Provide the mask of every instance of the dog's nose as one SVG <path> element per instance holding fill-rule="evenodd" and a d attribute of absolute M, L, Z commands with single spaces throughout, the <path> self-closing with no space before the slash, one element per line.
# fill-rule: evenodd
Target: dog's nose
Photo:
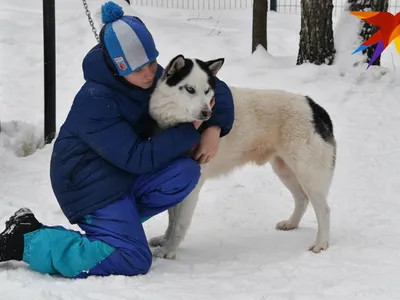
<path fill-rule="evenodd" d="M 211 111 L 209 110 L 202 110 L 201 113 L 202 118 L 207 119 L 209 119 L 211 116 Z"/>

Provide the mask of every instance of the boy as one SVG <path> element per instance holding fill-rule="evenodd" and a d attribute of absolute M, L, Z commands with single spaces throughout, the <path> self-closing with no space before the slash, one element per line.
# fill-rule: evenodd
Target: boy
<path fill-rule="evenodd" d="M 217 80 L 213 118 L 202 124 L 205 129 L 200 136 L 198 123 L 181 124 L 152 137 L 151 132 L 156 124 L 148 114 L 148 104 L 150 96 L 163 70 L 157 63 L 158 52 L 150 32 L 138 18 L 123 15 L 122 8 L 111 1 L 102 6 L 102 17 L 104 25 L 100 33 L 101 42 L 88 53 L 83 62 L 85 83 L 77 94 L 67 117 L 55 142 L 51 159 L 50 174 L 53 191 L 62 210 L 71 224 L 77 224 L 85 234 L 58 226 L 46 226 L 40 223 L 29 209 L 21 208 L 6 223 L 6 228 L 0 235 L 0 261 L 23 260 L 34 270 L 47 274 L 58 274 L 72 278 L 85 278 L 92 275 L 105 276 L 113 274 L 130 276 L 147 273 L 152 263 L 152 257 L 142 225 L 144 221 L 182 201 L 195 187 L 200 176 L 199 163 L 207 163 L 216 153 L 220 136 L 228 135 L 233 123 L 233 99 L 228 87 L 221 81 Z M 199 144 L 193 158 L 185 156 L 192 147 Z"/>

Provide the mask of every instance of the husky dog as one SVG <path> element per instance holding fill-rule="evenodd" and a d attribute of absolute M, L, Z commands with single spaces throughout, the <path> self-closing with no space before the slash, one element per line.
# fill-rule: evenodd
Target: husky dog
<path fill-rule="evenodd" d="M 309 97 L 282 91 L 230 87 L 234 99 L 235 111 L 235 118 L 233 126 L 229 134 L 221 138 L 218 153 L 209 163 L 201 165 L 201 176 L 197 186 L 185 200 L 173 208 L 169 209 L 169 225 L 164 235 L 149 240 L 150 247 L 158 247 L 153 251 L 154 256 L 175 259 L 176 251 L 185 236 L 191 221 L 201 188 L 206 180 L 229 172 L 248 163 L 255 163 L 260 166 L 270 162 L 275 173 L 294 197 L 294 210 L 288 219 L 279 222 L 275 227 L 279 230 L 291 230 L 297 228 L 310 201 L 316 214 L 318 228 L 315 242 L 308 249 L 316 253 L 328 248 L 330 229 L 330 208 L 327 203 L 327 198 L 334 172 L 336 152 L 336 146 L 331 119 L 326 111 Z M 167 128 L 183 122 L 204 121 L 211 117 L 210 103 L 214 95 L 215 85 L 213 79 L 224 63 L 224 59 L 218 59 L 205 62 L 198 59 L 189 59 L 179 54 L 167 66 L 150 99 L 149 112 L 161 128 Z"/>

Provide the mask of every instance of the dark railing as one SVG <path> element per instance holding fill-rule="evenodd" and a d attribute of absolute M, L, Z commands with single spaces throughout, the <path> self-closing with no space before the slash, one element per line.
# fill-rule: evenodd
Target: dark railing
<path fill-rule="evenodd" d="M 43 0 L 43 17 L 44 59 L 44 135 L 45 143 L 48 144 L 52 142 L 56 134 L 56 61 L 55 38 L 55 5 L 54 0 Z"/>

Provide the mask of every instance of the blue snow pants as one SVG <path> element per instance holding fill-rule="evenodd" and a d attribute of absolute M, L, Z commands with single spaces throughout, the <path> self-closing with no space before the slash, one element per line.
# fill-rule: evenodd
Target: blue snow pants
<path fill-rule="evenodd" d="M 68 230 L 61 226 L 44 226 L 40 229 L 24 235 L 24 250 L 23 259 L 32 269 L 45 274 L 58 274 L 71 278 L 85 278 L 92 275 L 105 276 L 114 274 L 130 276 L 148 273 L 152 263 L 152 257 L 143 228 L 142 222 L 174 206 L 180 202 L 195 188 L 200 176 L 200 167 L 197 162 L 189 158 L 180 158 L 164 168 L 154 172 L 139 176 L 130 191 L 120 200 L 100 209 L 81 220 L 78 225 L 86 234 L 82 234 L 78 231 Z"/>

